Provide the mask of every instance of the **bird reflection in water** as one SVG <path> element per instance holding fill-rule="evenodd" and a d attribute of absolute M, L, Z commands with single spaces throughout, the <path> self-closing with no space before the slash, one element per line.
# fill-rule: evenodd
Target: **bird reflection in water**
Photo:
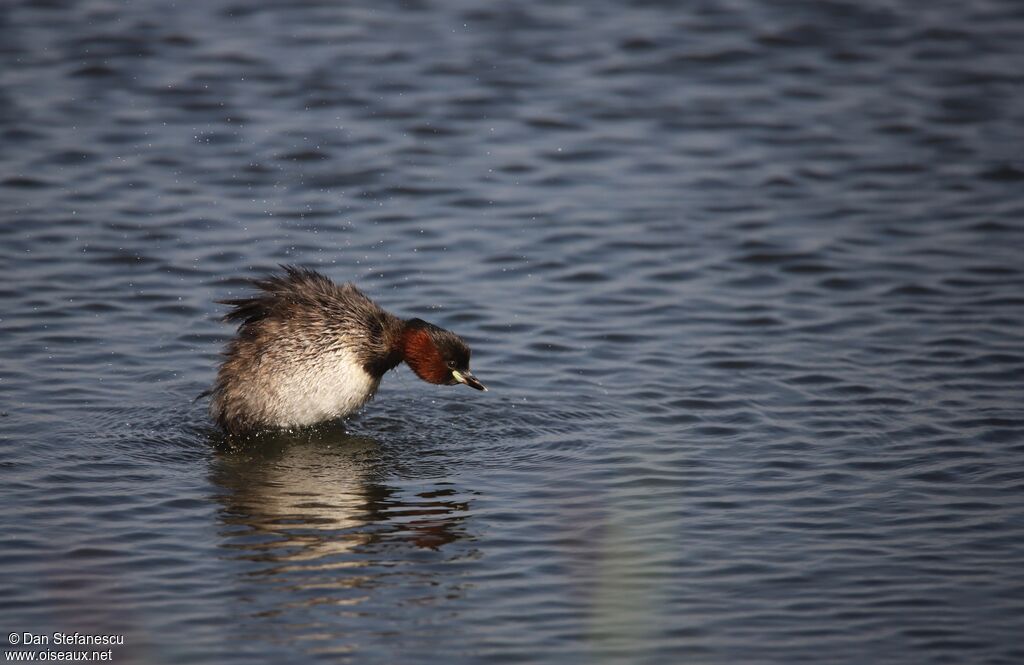
<path fill-rule="evenodd" d="M 466 536 L 465 522 L 468 517 L 468 494 L 445 482 L 403 480 L 400 488 L 388 485 L 384 479 L 394 475 L 397 454 L 370 437 L 351 435 L 325 427 L 296 433 L 273 433 L 239 446 L 220 445 L 210 475 L 221 491 L 219 495 L 222 545 L 234 560 L 252 563 L 239 591 L 251 605 L 252 615 L 271 616 L 299 611 L 304 607 L 335 605 L 345 609 L 359 604 L 363 614 L 410 601 L 427 604 L 462 595 L 459 577 L 440 578 L 449 562 L 474 557 L 470 545 L 446 547 Z"/>

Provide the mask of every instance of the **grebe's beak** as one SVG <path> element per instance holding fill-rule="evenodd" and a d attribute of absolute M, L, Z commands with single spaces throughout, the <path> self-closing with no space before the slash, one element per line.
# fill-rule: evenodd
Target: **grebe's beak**
<path fill-rule="evenodd" d="M 453 370 L 452 373 L 453 378 L 458 382 L 466 385 L 481 391 L 487 391 L 487 388 L 469 371 L 462 372 L 457 370 Z"/>

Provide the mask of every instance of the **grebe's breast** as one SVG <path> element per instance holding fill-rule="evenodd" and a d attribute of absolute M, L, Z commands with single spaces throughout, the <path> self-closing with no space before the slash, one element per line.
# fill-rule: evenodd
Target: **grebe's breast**
<path fill-rule="evenodd" d="M 273 362 L 261 372 L 269 399 L 266 410 L 271 420 L 284 427 L 310 425 L 327 420 L 346 416 L 358 410 L 373 396 L 379 385 L 380 379 L 367 372 L 351 350 L 345 347 L 336 347 L 312 359 L 282 365 Z"/>

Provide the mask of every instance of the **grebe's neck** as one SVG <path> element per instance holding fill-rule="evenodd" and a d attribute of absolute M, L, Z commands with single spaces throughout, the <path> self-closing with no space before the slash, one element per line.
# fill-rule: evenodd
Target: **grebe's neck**
<path fill-rule="evenodd" d="M 447 368 L 432 334 L 436 330 L 442 330 L 420 319 L 411 319 L 406 321 L 400 339 L 400 344 L 401 359 L 405 361 L 419 378 L 429 383 L 440 384 L 448 383 L 450 379 L 450 372 Z"/>

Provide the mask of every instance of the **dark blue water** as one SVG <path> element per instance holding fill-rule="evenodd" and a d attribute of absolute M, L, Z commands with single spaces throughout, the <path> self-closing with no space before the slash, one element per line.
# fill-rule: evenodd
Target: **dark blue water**
<path fill-rule="evenodd" d="M 1024 652 L 1024 7 L 1013 0 L 923 3 L 657 2 L 82 2 L 9 0 L 0 12 L 0 631 L 124 633 L 114 663 L 1021 663 Z M 391 311 L 448 326 L 468 339 L 488 393 L 423 385 L 404 367 L 386 378 L 376 399 L 352 422 L 226 448 L 193 397 L 210 385 L 228 329 L 212 301 L 244 292 L 243 280 L 284 262 L 302 264 L 357 283 Z"/>

